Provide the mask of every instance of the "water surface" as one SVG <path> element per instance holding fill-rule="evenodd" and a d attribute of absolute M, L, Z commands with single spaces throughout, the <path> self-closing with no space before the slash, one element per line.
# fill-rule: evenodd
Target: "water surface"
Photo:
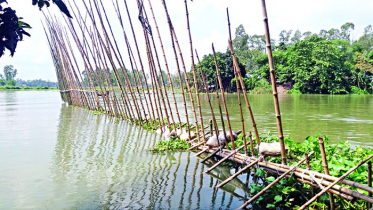
<path fill-rule="evenodd" d="M 103 115 L 95 115 L 84 109 L 73 107 L 66 107 L 61 101 L 58 91 L 18 91 L 16 92 L 0 92 L 0 117 L 1 121 L 0 132 L 0 209 L 214 209 L 233 209 L 238 207 L 249 198 L 247 184 L 252 181 L 244 174 L 220 190 L 212 188 L 235 171 L 225 167 L 219 167 L 208 175 L 200 174 L 209 167 L 187 152 L 153 153 L 149 151 L 161 137 L 153 132 L 120 120 Z M 306 136 L 320 133 L 328 135 L 331 141 L 350 140 L 356 145 L 371 146 L 373 115 L 372 110 L 373 100 L 371 96 L 282 95 L 280 99 L 285 134 L 301 142 Z M 276 133 L 276 127 L 272 95 L 251 95 L 250 99 L 260 132 L 269 132 Z M 240 129 L 237 95 L 227 95 L 230 117 L 234 129 Z M 201 94 L 203 113 L 210 113 L 206 96 Z M 178 94 L 181 116 L 185 119 L 180 96 Z M 249 126 L 250 120 L 244 106 L 246 122 Z"/>

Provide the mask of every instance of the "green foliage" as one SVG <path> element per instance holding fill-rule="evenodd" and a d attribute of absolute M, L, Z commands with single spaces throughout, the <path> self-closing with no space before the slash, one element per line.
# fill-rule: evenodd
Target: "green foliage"
<path fill-rule="evenodd" d="M 17 69 L 15 69 L 13 65 L 6 65 L 3 70 L 5 78 L 7 81 L 10 80 L 14 80 L 17 74 Z"/>
<path fill-rule="evenodd" d="M 256 79 L 253 77 L 249 78 L 245 77 L 241 79 L 243 80 L 246 90 L 248 91 L 251 90 L 255 88 Z M 237 89 L 236 80 L 234 77 L 231 81 L 231 84 L 232 90 L 236 91 Z M 240 90 L 242 90 L 240 81 L 239 80 Z"/>
<path fill-rule="evenodd" d="M 6 80 L 6 85 L 9 86 L 16 86 L 16 81 L 14 80 Z"/>
<path fill-rule="evenodd" d="M 308 32 L 302 33 L 297 29 L 293 34 L 293 30 L 285 30 L 281 31 L 278 41 L 271 40 L 273 60 L 275 67 L 276 83 L 286 83 L 294 88 L 288 93 L 309 93 L 336 94 L 357 93 L 357 89 L 351 90 L 355 86 L 367 93 L 373 93 L 373 31 L 371 25 L 367 26 L 364 30 L 364 35 L 357 40 L 351 41 L 351 32 L 355 27 L 354 23 L 348 22 L 337 28 L 332 28 L 328 30 L 321 30 L 319 34 Z M 242 61 L 245 65 L 247 73 L 252 77 L 270 80 L 268 58 L 266 52 L 264 35 L 248 35 L 241 24 L 236 30 L 236 36 L 233 41 L 233 46 L 236 54 Z M 253 92 L 267 92 L 262 90 Z"/>
<path fill-rule="evenodd" d="M 365 89 L 363 90 L 358 87 L 355 86 L 351 86 L 351 94 L 356 94 L 360 95 L 369 94 L 369 92 Z"/>
<path fill-rule="evenodd" d="M 250 93 L 255 94 L 271 94 L 272 92 L 272 87 L 268 81 L 264 79 L 261 79 L 257 81 L 256 80 L 255 87 L 254 89 L 250 91 Z"/>
<path fill-rule="evenodd" d="M 222 82 L 223 88 L 227 90 L 231 85 L 231 81 L 234 77 L 234 70 L 232 57 L 230 52 L 227 51 L 226 53 L 217 52 L 216 54 L 217 64 L 219 69 L 220 75 Z M 196 67 L 196 75 L 201 75 L 201 69 L 207 81 L 208 85 L 213 85 L 217 84 L 217 76 L 214 58 L 212 54 L 204 56 L 200 63 Z M 244 66 L 237 59 L 242 76 L 245 77 L 246 73 Z M 199 86 L 203 88 L 203 82 L 201 76 L 197 76 L 197 83 L 202 85 Z M 189 75 L 190 79 L 192 76 L 192 72 L 190 72 Z"/>
<path fill-rule="evenodd" d="M 181 150 L 186 150 L 192 146 L 188 143 L 176 137 L 171 137 L 170 140 L 163 140 L 159 141 L 157 147 L 152 150 L 154 151 L 164 151 Z"/>
<path fill-rule="evenodd" d="M 6 80 L 4 79 L 0 79 L 0 86 L 4 86 L 6 84 Z"/>
<path fill-rule="evenodd" d="M 15 52 L 18 42 L 23 40 L 23 35 L 30 36 L 30 34 L 24 30 L 26 29 L 31 29 L 30 25 L 22 21 L 22 17 L 18 17 L 15 10 L 9 7 L 4 8 L 2 4 L 7 3 L 6 0 L 0 0 L 0 58 L 4 55 L 6 49 L 10 51 L 11 56 L 13 56 Z M 72 18 L 66 6 L 62 0 L 52 0 L 53 3 L 57 5 L 61 12 L 62 12 L 69 17 Z M 40 9 L 45 6 L 50 7 L 50 0 L 32 0 L 32 5 L 37 5 Z"/>
<path fill-rule="evenodd" d="M 270 209 L 294 209 L 303 204 L 312 197 L 310 187 L 297 181 L 293 176 L 286 179 L 282 179 L 257 199 L 255 204 Z M 362 160 L 373 154 L 373 151 L 369 148 L 365 148 L 358 146 L 354 150 L 348 142 L 340 142 L 335 145 L 328 145 L 329 139 L 325 136 L 323 136 L 327 159 L 330 173 L 332 176 L 339 177 L 356 165 Z M 285 143 L 287 148 L 289 148 L 287 156 L 289 165 L 295 165 L 307 153 L 314 151 L 314 155 L 310 157 L 310 169 L 323 173 L 322 159 L 318 140 L 320 135 L 306 137 L 305 142 L 295 142 L 288 137 L 285 137 Z M 251 194 L 254 195 L 263 189 L 267 185 L 275 180 L 277 174 L 270 174 L 259 168 L 256 171 L 255 175 L 262 178 L 263 182 L 255 182 L 251 184 Z M 365 209 L 367 203 L 361 200 L 353 202 L 348 201 L 340 197 L 334 196 L 335 202 L 338 209 Z M 364 184 L 367 184 L 367 165 L 362 165 L 347 177 L 346 179 Z M 311 209 L 327 209 L 329 205 L 329 199 L 327 193 L 311 205 Z M 278 137 L 269 133 L 261 135 L 261 142 L 279 142 Z M 266 161 L 281 163 L 281 157 L 267 157 Z M 241 134 L 235 144 L 238 146 L 243 144 Z M 306 169 L 306 164 L 304 163 L 298 167 Z M 314 188 L 315 193 L 319 193 L 320 189 Z M 343 186 L 355 190 L 353 187 L 348 186 Z M 257 155 L 256 149 L 254 154 Z M 368 192 L 360 192 L 366 194 Z"/>

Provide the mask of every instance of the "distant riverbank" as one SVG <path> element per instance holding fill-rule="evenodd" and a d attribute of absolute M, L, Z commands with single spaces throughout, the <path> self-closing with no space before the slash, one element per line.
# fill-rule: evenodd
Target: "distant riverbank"
<path fill-rule="evenodd" d="M 35 87 L 21 86 L 23 87 L 17 86 L 10 86 L 4 85 L 6 86 L 0 86 L 0 91 L 15 90 L 58 90 L 58 87 Z"/>

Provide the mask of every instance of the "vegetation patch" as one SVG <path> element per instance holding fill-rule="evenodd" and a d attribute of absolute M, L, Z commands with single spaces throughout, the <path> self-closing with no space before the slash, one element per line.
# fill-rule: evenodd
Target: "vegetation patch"
<path fill-rule="evenodd" d="M 274 209 L 296 209 L 312 197 L 310 186 L 297 181 L 292 175 L 291 177 L 284 179 L 277 183 L 257 199 L 254 204 L 259 208 Z M 353 149 L 349 142 L 341 142 L 334 145 L 330 145 L 327 137 L 323 136 L 330 175 L 339 177 L 355 166 L 361 161 L 373 153 L 372 149 L 359 146 Z M 303 143 L 295 142 L 288 137 L 285 137 L 285 145 L 289 148 L 287 156 L 289 165 L 294 165 L 308 153 L 314 150 L 315 154 L 310 159 L 310 167 L 312 171 L 324 172 L 318 139 L 319 135 L 313 137 L 309 135 Z M 261 181 L 250 184 L 252 196 L 261 191 L 266 186 L 275 180 L 278 175 L 268 173 L 262 169 L 257 169 L 255 174 Z M 341 209 L 366 209 L 367 202 L 361 200 L 355 201 L 349 201 L 338 196 L 334 196 L 336 208 Z M 351 173 L 346 179 L 367 185 L 367 179 L 368 173 L 366 163 Z M 310 205 L 310 209 L 329 209 L 329 195 L 326 193 L 317 201 Z M 261 137 L 261 142 L 279 142 L 278 137 L 270 134 L 266 134 Z M 266 161 L 281 163 L 281 157 L 267 157 Z M 242 134 L 236 142 L 236 147 L 243 145 Z M 352 190 L 357 189 L 347 185 L 341 185 Z M 321 191 L 319 188 L 313 188 L 315 194 Z M 305 162 L 298 167 L 303 168 L 307 168 Z M 359 192 L 368 195 L 365 191 L 358 190 Z M 250 145 L 247 150 L 250 151 Z M 255 152 L 257 156 L 256 148 Z"/>

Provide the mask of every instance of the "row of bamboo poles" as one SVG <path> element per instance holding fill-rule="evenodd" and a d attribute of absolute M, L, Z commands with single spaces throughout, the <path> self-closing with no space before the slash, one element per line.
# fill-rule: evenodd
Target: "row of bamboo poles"
<path fill-rule="evenodd" d="M 193 47 L 187 0 L 184 0 L 191 61 L 192 81 L 189 80 L 186 64 L 177 34 L 169 13 L 167 5 L 165 0 L 160 0 L 165 14 L 170 36 L 166 41 L 172 46 L 173 58 L 168 57 L 164 48 L 164 40 L 161 35 L 151 1 L 147 0 L 147 7 L 143 0 L 136 0 L 139 23 L 143 33 L 135 33 L 133 18 L 130 14 L 128 5 L 126 0 L 122 6 L 117 0 L 111 0 L 121 30 L 125 46 L 120 46 L 119 37 L 114 31 L 112 24 L 102 0 L 82 0 L 69 2 L 69 9 L 74 16 L 74 20 L 64 17 L 62 22 L 57 18 L 49 13 L 44 13 L 46 18 L 45 29 L 60 88 L 62 100 L 68 104 L 103 112 L 110 115 L 142 125 L 146 124 L 162 132 L 179 131 L 188 135 L 187 141 L 193 145 L 191 149 L 196 148 L 202 150 L 197 155 L 207 152 L 212 153 L 203 162 L 214 156 L 222 156 L 221 160 L 205 172 L 209 172 L 228 159 L 247 165 L 218 186 L 221 187 L 251 167 L 258 166 L 270 171 L 276 171 L 281 174 L 274 182 L 242 205 L 243 209 L 268 189 L 291 172 L 302 182 L 316 187 L 323 188 L 322 192 L 330 192 L 331 209 L 334 209 L 333 194 L 337 195 L 349 200 L 356 198 L 373 203 L 373 198 L 335 184 L 340 183 L 358 188 L 373 193 L 373 188 L 350 181 L 344 180 L 345 175 L 339 178 L 333 177 L 329 175 L 325 154 L 323 152 L 324 174 L 305 169 L 287 166 L 279 103 L 274 68 L 265 0 L 261 0 L 262 4 L 266 40 L 279 140 L 280 140 L 282 165 L 267 162 L 263 163 L 261 158 L 254 156 L 254 141 L 250 131 L 248 136 L 250 141 L 246 142 L 246 129 L 241 98 L 241 89 L 245 100 L 245 104 L 251 119 L 252 127 L 257 145 L 261 144 L 258 130 L 245 87 L 242 75 L 233 49 L 228 8 L 227 13 L 229 38 L 228 43 L 233 62 L 236 82 L 238 102 L 244 145 L 236 149 L 234 137 L 215 51 L 213 44 L 212 51 L 214 56 L 216 73 L 220 91 L 215 92 L 219 111 L 216 115 L 210 98 L 215 94 L 209 94 L 209 85 L 206 77 L 201 70 L 197 72 L 195 64 L 195 58 L 200 62 L 197 52 Z M 174 58 L 180 86 L 186 123 L 182 122 L 171 75 L 170 62 Z M 218 136 L 222 130 L 224 138 L 232 143 L 232 149 L 210 148 L 206 146 L 206 141 L 214 134 Z M 200 76 L 207 95 L 211 116 L 203 116 L 197 80 Z M 211 118 L 209 131 L 205 126 L 204 122 L 205 118 Z M 307 156 L 295 166 L 309 161 Z M 218 126 L 217 117 L 221 117 L 221 131 Z M 313 199 L 318 197 L 319 193 L 300 209 L 305 208 Z M 167 79 L 163 78 L 162 69 L 166 70 Z M 322 140 L 320 140 L 320 149 L 324 152 Z M 189 121 L 191 115 L 193 119 L 193 126 Z M 129 27 L 129 32 L 125 26 L 125 20 Z M 239 153 L 240 149 L 244 149 L 244 154 Z M 250 154 L 246 147 L 250 144 Z M 148 18 L 153 19 L 151 24 Z M 163 67 L 160 56 L 163 58 Z M 126 14 L 121 14 L 124 9 Z M 123 59 L 128 55 L 128 60 Z M 124 53 L 119 49 L 125 49 Z M 132 74 L 133 80 L 129 80 Z M 196 131 L 194 136 L 192 129 Z M 168 81 L 169 87 L 165 86 Z M 186 80 L 184 84 L 182 77 Z"/>

